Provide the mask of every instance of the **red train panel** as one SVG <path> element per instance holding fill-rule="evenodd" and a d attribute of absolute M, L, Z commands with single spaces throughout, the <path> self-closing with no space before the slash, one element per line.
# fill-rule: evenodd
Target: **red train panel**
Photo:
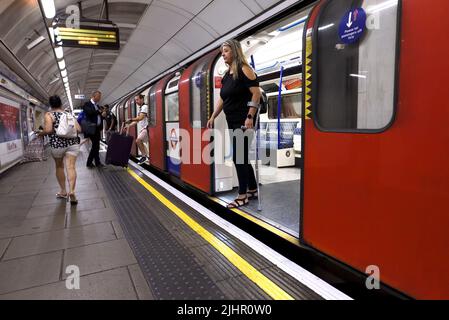
<path fill-rule="evenodd" d="M 441 70 L 449 70 L 449 43 L 442 40 L 440 32 L 432 32 L 425 26 L 432 26 L 432 30 L 449 30 L 449 21 L 445 15 L 449 10 L 449 2 L 441 0 L 430 3 L 418 0 L 402 1 L 402 23 L 400 57 L 399 98 L 395 121 L 392 127 L 380 134 L 362 134 L 328 133 L 318 131 L 311 120 L 306 122 L 303 229 L 303 237 L 308 244 L 364 272 L 369 265 L 379 266 L 382 281 L 416 298 L 427 299 L 449 298 L 449 257 L 447 253 L 449 246 L 447 233 L 449 226 L 449 132 L 446 127 L 449 114 L 447 102 L 447 75 Z"/>
<path fill-rule="evenodd" d="M 180 128 L 184 130 L 188 134 L 189 138 L 181 141 L 183 159 L 189 155 L 189 159 L 181 164 L 181 180 L 208 194 L 212 194 L 212 166 L 204 162 L 204 160 L 211 164 L 210 159 L 201 159 L 200 161 L 194 161 L 200 159 L 195 159 L 201 156 L 209 144 L 209 141 L 201 141 L 204 133 L 209 132 L 206 128 L 193 128 L 191 120 L 192 118 L 192 108 L 201 108 L 198 105 L 191 106 L 192 102 L 191 91 L 191 81 L 192 74 L 200 64 L 208 64 L 208 69 L 206 78 L 208 81 L 197 85 L 204 86 L 209 95 L 209 101 L 207 101 L 207 106 L 201 106 L 210 109 L 213 105 L 213 101 L 210 101 L 211 68 L 214 61 L 218 54 L 218 50 L 210 53 L 189 67 L 183 74 L 180 80 L 179 91 L 180 113 Z M 194 137 L 198 137 L 200 141 L 195 141 Z M 191 151 L 186 155 L 187 150 Z"/>

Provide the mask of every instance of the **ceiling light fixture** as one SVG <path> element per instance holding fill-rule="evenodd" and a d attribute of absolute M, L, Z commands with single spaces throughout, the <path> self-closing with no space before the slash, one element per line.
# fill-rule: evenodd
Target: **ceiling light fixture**
<path fill-rule="evenodd" d="M 59 46 L 58 47 L 54 47 L 56 48 L 54 49 L 56 54 L 57 59 L 60 60 L 58 59 L 63 59 L 64 54 L 63 53 L 63 48 Z"/>
<path fill-rule="evenodd" d="M 40 0 L 45 16 L 47 19 L 51 19 L 55 17 L 56 13 L 55 4 L 54 5 L 54 0 Z"/>
<path fill-rule="evenodd" d="M 60 70 L 64 70 L 66 67 L 65 61 L 63 60 L 59 61 L 58 63 Z"/>
<path fill-rule="evenodd" d="M 50 28 L 47 29 L 49 29 L 49 33 L 51 38 L 51 40 L 53 44 L 55 43 L 55 39 L 54 30 L 51 26 Z"/>
<path fill-rule="evenodd" d="M 42 36 L 39 36 L 38 38 L 34 40 L 30 43 L 27 46 L 28 50 L 30 50 L 37 46 L 39 44 L 46 39 Z"/>
<path fill-rule="evenodd" d="M 50 81 L 49 85 L 51 85 L 56 82 L 60 79 L 59 77 L 55 77 L 54 79 Z"/>

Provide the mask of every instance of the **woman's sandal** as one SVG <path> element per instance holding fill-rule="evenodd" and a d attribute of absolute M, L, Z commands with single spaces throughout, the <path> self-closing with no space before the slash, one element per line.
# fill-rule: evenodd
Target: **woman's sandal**
<path fill-rule="evenodd" d="M 232 209 L 239 208 L 248 204 L 249 203 L 248 198 L 240 199 L 237 198 L 231 203 L 227 206 L 228 209 Z"/>
<path fill-rule="evenodd" d="M 65 193 L 57 193 L 56 196 L 57 199 L 66 199 L 67 197 L 67 193 L 63 194 Z"/>
<path fill-rule="evenodd" d="M 248 191 L 247 194 L 247 199 L 250 200 L 257 200 L 258 198 L 258 191 L 256 190 L 254 191 Z"/>
<path fill-rule="evenodd" d="M 78 201 L 75 195 L 76 194 L 70 193 L 72 194 L 68 194 L 67 201 L 70 202 L 71 205 L 77 205 L 78 203 Z"/>

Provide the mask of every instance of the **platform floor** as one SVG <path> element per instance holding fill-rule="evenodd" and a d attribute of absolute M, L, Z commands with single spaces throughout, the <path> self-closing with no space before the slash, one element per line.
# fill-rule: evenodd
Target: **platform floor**
<path fill-rule="evenodd" d="M 54 162 L 51 158 L 44 162 L 37 162 L 19 165 L 0 177 L 0 299 L 154 299 L 135 257 L 124 235 L 116 214 L 110 203 L 98 174 L 98 170 L 90 170 L 85 167 L 85 155 L 81 154 L 77 162 L 78 177 L 77 188 L 78 206 L 72 207 L 63 200 L 56 199 L 55 195 L 59 190 L 54 171 Z M 78 265 L 81 274 L 79 290 L 67 290 L 66 285 L 66 268 L 70 265 Z"/>
<path fill-rule="evenodd" d="M 89 169 L 85 167 L 85 153 L 77 161 L 78 176 L 77 195 L 80 203 L 75 208 L 55 197 L 58 187 L 54 172 L 53 160 L 24 164 L 14 168 L 0 178 L 0 299 L 111 299 L 242 300 L 261 300 L 273 298 L 273 294 L 253 278 L 264 278 L 265 283 L 272 283 L 281 292 L 280 297 L 289 296 L 294 299 L 323 299 L 319 295 L 208 219 L 136 170 L 131 171 L 141 176 L 141 183 L 126 169 L 109 166 L 103 169 Z M 70 290 L 66 289 L 66 267 L 72 265 L 78 266 L 81 274 L 80 290 Z M 173 212 L 182 212 L 200 226 L 202 231 L 192 227 Z M 220 250 L 211 243 L 219 244 Z"/>

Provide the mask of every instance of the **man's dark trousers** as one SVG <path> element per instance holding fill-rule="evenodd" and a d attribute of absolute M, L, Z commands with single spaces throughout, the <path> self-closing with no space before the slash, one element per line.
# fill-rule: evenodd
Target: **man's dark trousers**
<path fill-rule="evenodd" d="M 98 126 L 94 135 L 89 137 L 90 138 L 92 143 L 92 147 L 88 157 L 87 164 L 87 166 L 91 166 L 94 160 L 96 166 L 99 166 L 101 162 L 100 159 L 99 155 L 100 147 L 101 131 L 99 127 Z"/>

